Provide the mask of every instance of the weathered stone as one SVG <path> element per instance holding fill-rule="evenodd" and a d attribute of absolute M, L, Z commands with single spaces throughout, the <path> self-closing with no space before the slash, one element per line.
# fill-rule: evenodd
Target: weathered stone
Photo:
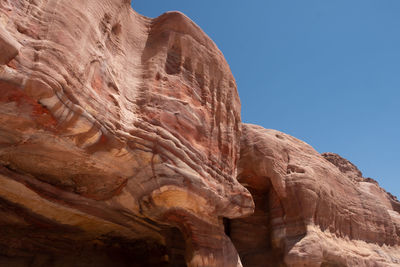
<path fill-rule="evenodd" d="M 232 218 L 252 213 L 254 206 L 251 195 L 236 179 L 236 164 L 239 154 L 240 118 L 240 104 L 234 79 L 222 54 L 200 28 L 180 12 L 169 12 L 153 20 L 134 13 L 128 1 L 113 0 L 107 1 L 31 1 L 17 0 L 1 5 L 1 48 L 6 47 L 7 54 L 2 53 L 0 79 L 0 162 L 2 166 L 0 180 L 3 184 L 0 197 L 12 205 L 22 207 L 33 217 L 37 216 L 87 233 L 94 241 L 112 233 L 114 239 L 141 240 L 145 238 L 162 245 L 166 243 L 161 226 L 178 227 L 184 234 L 187 244 L 186 260 L 190 266 L 237 266 L 240 262 L 235 249 L 224 233 L 221 217 Z M 18 53 L 12 51 L 14 40 L 22 45 Z"/>
<path fill-rule="evenodd" d="M 18 55 L 18 54 L 20 47 L 19 43 L 17 43 L 15 39 L 4 29 L 2 24 L 0 24 L 0 65 L 2 65 L 6 64 Z"/>
<path fill-rule="evenodd" d="M 362 180 L 361 178 L 363 177 L 361 172 L 354 164 L 338 155 L 339 154 L 333 153 L 328 152 L 326 153 L 322 153 L 321 155 L 330 162 L 334 165 L 343 173 L 351 179 L 358 180 Z"/>
<path fill-rule="evenodd" d="M 229 234 L 241 257 L 244 266 L 395 266 L 400 264 L 400 215 L 396 209 L 398 202 L 376 184 L 362 180 L 349 179 L 361 174 L 354 165 L 337 155 L 333 165 L 307 144 L 286 134 L 273 130 L 268 130 L 258 126 L 243 124 L 242 146 L 239 164 L 239 181 L 248 188 L 254 198 L 256 207 L 254 215 L 249 217 L 230 221 Z M 259 263 L 265 261 L 265 265 Z"/>
<path fill-rule="evenodd" d="M 354 165 L 335 154 L 320 155 L 308 145 L 286 134 L 240 123 L 240 104 L 234 78 L 221 52 L 196 24 L 179 12 L 168 12 L 155 19 L 146 18 L 133 11 L 127 0 L 88 0 L 82 1 L 50 0 L 14 0 L 0 3 L 0 266 L 78 266 L 158 266 L 241 267 L 240 254 L 245 266 L 394 266 L 399 265 L 400 203 L 368 178 L 364 178 Z"/>

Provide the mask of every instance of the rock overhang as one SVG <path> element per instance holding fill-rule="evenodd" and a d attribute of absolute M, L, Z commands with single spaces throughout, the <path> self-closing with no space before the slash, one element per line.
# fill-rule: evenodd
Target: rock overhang
<path fill-rule="evenodd" d="M 129 216 L 154 220 L 158 223 L 180 227 L 181 231 L 190 233 L 185 237 L 194 242 L 191 262 L 211 261 L 218 265 L 220 260 L 210 259 L 209 250 L 198 243 L 196 224 L 203 222 L 214 230 L 209 235 L 223 235 L 222 217 L 233 218 L 248 215 L 255 209 L 251 195 L 236 179 L 236 167 L 239 151 L 240 125 L 240 104 L 234 79 L 221 52 L 197 25 L 180 12 L 168 12 L 155 19 L 142 17 L 125 5 L 128 1 L 84 1 L 77 3 L 65 1 L 53 1 L 29 3 L 21 0 L 11 3 L 9 9 L 2 11 L 1 18 L 15 22 L 4 25 L 6 34 L 2 34 L 2 45 L 9 46 L 10 55 L 3 63 L 0 75 L 1 83 L 0 129 L 1 134 L 0 160 L 10 178 L 25 177 L 17 180 L 47 200 L 63 203 L 92 216 L 98 216 L 96 209 L 89 208 L 91 201 L 103 202 L 105 210 L 112 213 L 122 209 Z M 90 204 L 80 204 L 54 191 L 75 195 Z M 168 221 L 175 212 L 187 221 L 181 223 Z M 222 246 L 231 253 L 237 253 L 227 238 Z M 238 259 L 231 259 L 231 264 L 236 265 Z M 117 224 L 127 219 L 119 218 Z"/>
<path fill-rule="evenodd" d="M 1 196 L 7 204 L 23 205 L 34 213 L 67 224 L 72 217 L 75 225 L 95 239 L 109 234 L 131 239 L 150 238 L 164 247 L 168 241 L 165 228 L 178 227 L 188 243 L 186 261 L 190 266 L 239 266 L 240 260 L 230 240 L 224 233 L 222 218 L 246 217 L 255 210 L 252 195 L 237 181 L 236 176 L 250 189 L 256 199 L 256 215 L 242 220 L 252 220 L 259 215 L 268 222 L 256 229 L 272 228 L 267 235 L 265 255 L 275 254 L 269 260 L 284 261 L 291 267 L 299 263 L 327 264 L 333 262 L 346 263 L 346 259 L 328 249 L 331 243 L 343 245 L 343 253 L 351 258 L 348 263 L 365 265 L 365 259 L 347 251 L 353 241 L 370 252 L 374 260 L 382 260 L 373 242 L 389 246 L 380 254 L 397 259 L 392 249 L 398 248 L 398 203 L 374 184 L 357 181 L 341 180 L 343 175 L 303 142 L 283 133 L 241 123 L 239 99 L 234 78 L 221 52 L 205 33 L 181 12 L 168 12 L 155 19 L 146 18 L 132 11 L 128 1 L 29 1 L 17 0 L 5 6 L 0 3 L 0 47 L 8 51 L 0 56 L 0 126 Z M 22 196 L 16 197 L 15 191 L 38 200 L 46 209 L 38 210 Z M 368 232 L 361 222 L 350 214 L 359 214 L 372 229 Z M 318 252 L 312 242 L 321 242 L 324 255 Z M 370 196 L 379 195 L 380 204 L 374 204 Z"/>

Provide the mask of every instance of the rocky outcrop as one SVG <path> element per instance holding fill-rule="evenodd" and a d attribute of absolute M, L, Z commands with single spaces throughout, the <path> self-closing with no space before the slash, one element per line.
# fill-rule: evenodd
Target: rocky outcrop
<path fill-rule="evenodd" d="M 369 177 L 365 178 L 355 165 L 346 159 L 342 158 L 340 155 L 333 153 L 322 153 L 321 155 L 326 159 L 339 168 L 339 170 L 349 178 L 358 182 L 367 182 L 375 184 L 380 190 L 386 193 L 386 196 L 389 200 L 391 204 L 394 211 L 400 213 L 400 203 L 397 197 L 386 191 L 382 188 L 379 187 L 379 183 L 374 179 Z"/>
<path fill-rule="evenodd" d="M 236 266 L 240 263 L 235 249 L 224 233 L 222 217 L 232 218 L 252 213 L 254 206 L 250 193 L 236 181 L 236 164 L 239 156 L 240 104 L 234 79 L 222 54 L 202 30 L 179 11 L 167 13 L 154 20 L 140 16 L 131 9 L 129 1 L 116 0 L 104 1 L 17 1 L 1 1 L 0 46 L 2 50 L 0 77 L 0 184 L 0 196 L 6 207 L 19 210 L 31 219 L 21 224 L 33 229 L 42 221 L 89 234 L 87 240 L 95 243 L 106 236 L 108 240 L 147 240 L 151 243 L 164 245 L 168 242 L 162 232 L 164 226 L 179 228 L 187 245 L 186 258 L 190 266 Z M 27 257 L 38 253 L 37 248 L 28 247 Z M 15 250 L 26 250 L 25 244 L 15 244 Z M 10 216 L 4 223 L 8 225 L 19 216 Z M 75 239 L 72 233 L 65 240 Z M 9 238 L 3 238 L 6 247 Z M 33 243 L 42 243 L 36 238 Z"/>
<path fill-rule="evenodd" d="M 361 175 L 357 168 L 348 161 L 337 155 L 329 154 L 322 156 L 307 144 L 286 134 L 273 130 L 268 130 L 259 126 L 243 124 L 241 153 L 238 176 L 239 181 L 248 188 L 254 197 L 256 209 L 253 215 L 245 218 L 230 221 L 229 233 L 241 257 L 244 266 L 262 266 L 260 262 L 268 263 L 272 266 L 394 266 L 400 265 L 400 215 L 393 204 L 394 200 L 376 184 L 368 181 L 354 179 L 354 174 Z"/>
<path fill-rule="evenodd" d="M 35 0 L 0 1 L 0 266 L 77 266 L 132 266 L 241 266 L 241 258 L 245 266 L 341 266 L 387 266 L 399 264 L 399 203 L 376 184 L 354 179 L 358 174 L 355 167 L 336 157 L 325 159 L 306 144 L 285 134 L 240 123 L 240 104 L 234 78 L 221 52 L 196 24 L 179 12 L 169 12 L 155 19 L 143 17 L 131 9 L 129 0 L 93 0 L 79 1 Z"/>
<path fill-rule="evenodd" d="M 334 165 L 345 175 L 349 178 L 358 181 L 362 181 L 363 176 L 360 170 L 352 163 L 346 159 L 335 153 L 328 152 L 326 153 L 322 153 L 321 156 L 328 160 L 330 162 Z"/>

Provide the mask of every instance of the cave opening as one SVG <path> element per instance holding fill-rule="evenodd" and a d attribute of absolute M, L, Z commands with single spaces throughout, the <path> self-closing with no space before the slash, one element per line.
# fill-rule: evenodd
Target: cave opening
<path fill-rule="evenodd" d="M 255 205 L 255 210 L 253 214 L 247 217 L 235 219 L 224 219 L 225 233 L 231 240 L 235 247 L 240 257 L 244 267 L 253 267 L 284 266 L 283 261 L 283 249 L 275 247 L 272 240 L 272 220 L 281 215 L 281 206 L 278 200 L 275 192 L 268 177 L 240 176 L 237 179 L 244 184 L 253 197 Z"/>
<path fill-rule="evenodd" d="M 177 228 L 169 228 L 163 233 L 166 239 L 166 247 L 167 251 L 168 259 L 167 259 L 169 267 L 186 267 L 185 254 L 185 240 L 183 235 L 181 231 Z"/>

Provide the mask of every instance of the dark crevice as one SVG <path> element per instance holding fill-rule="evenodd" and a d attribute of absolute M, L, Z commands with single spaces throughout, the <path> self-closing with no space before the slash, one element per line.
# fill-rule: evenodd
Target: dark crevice
<path fill-rule="evenodd" d="M 252 177 L 239 177 L 238 180 L 246 184 L 247 188 L 253 197 L 255 205 L 255 212 L 250 216 L 243 218 L 228 220 L 230 219 L 224 219 L 225 232 L 231 239 L 238 252 L 244 267 L 275 266 L 284 266 L 283 260 L 284 254 L 284 248 L 274 246 L 272 242 L 272 234 L 273 226 L 272 222 L 276 216 L 280 217 L 280 214 L 275 211 L 277 207 L 275 193 L 268 177 Z M 255 186 L 255 184 L 263 184 L 263 186 Z"/>
<path fill-rule="evenodd" d="M 167 57 L 165 65 L 165 70 L 167 74 L 173 75 L 178 74 L 181 72 L 182 58 L 182 51 L 180 41 L 177 37 L 174 41 L 174 42 L 167 52 Z"/>
<path fill-rule="evenodd" d="M 186 267 L 185 254 L 185 242 L 184 237 L 182 233 L 179 229 L 175 228 L 170 228 L 164 231 L 163 234 L 166 238 L 166 243 L 168 258 L 168 266 L 171 267 Z"/>
<path fill-rule="evenodd" d="M 223 218 L 224 230 L 226 235 L 229 237 L 231 236 L 231 224 L 229 219 L 227 218 Z"/>

